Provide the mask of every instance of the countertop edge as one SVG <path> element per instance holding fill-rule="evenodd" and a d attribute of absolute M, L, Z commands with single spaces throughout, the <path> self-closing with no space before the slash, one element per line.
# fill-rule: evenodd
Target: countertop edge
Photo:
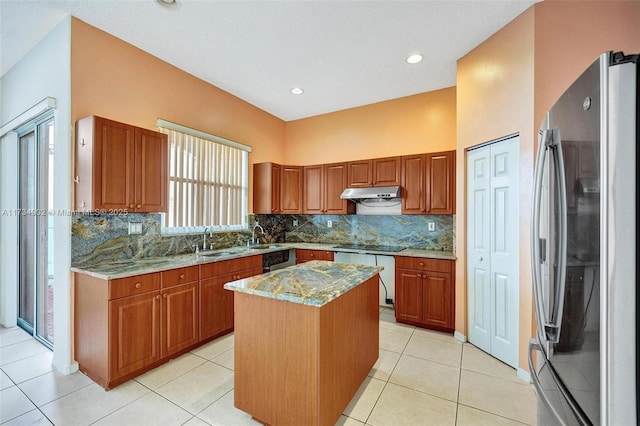
<path fill-rule="evenodd" d="M 104 280 L 111 280 L 146 274 L 163 272 L 169 270 L 230 260 L 253 256 L 288 249 L 299 249 L 320 250 L 361 254 L 369 254 L 391 256 L 420 257 L 456 261 L 456 256 L 451 252 L 408 248 L 398 252 L 386 252 L 366 250 L 335 248 L 336 243 L 314 243 L 292 242 L 290 243 L 276 243 L 274 247 L 247 250 L 244 246 L 239 246 L 215 250 L 212 252 L 223 253 L 229 252 L 228 255 L 214 257 L 192 254 L 185 254 L 173 256 L 155 258 L 135 259 L 128 261 L 114 261 L 109 264 L 125 263 L 140 262 L 139 268 L 134 271 L 128 271 L 117 273 L 106 273 L 98 271 L 99 266 L 85 267 L 72 266 L 69 271 L 84 274 Z M 150 261 L 154 262 L 146 267 L 144 263 Z"/>

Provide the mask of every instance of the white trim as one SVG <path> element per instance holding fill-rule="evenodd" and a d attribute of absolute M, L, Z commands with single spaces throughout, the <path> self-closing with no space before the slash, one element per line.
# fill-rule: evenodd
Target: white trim
<path fill-rule="evenodd" d="M 532 383 L 531 378 L 531 376 L 530 372 L 527 371 L 520 368 L 517 368 L 516 371 L 517 376 L 522 379 L 526 381 L 528 383 Z"/>
<path fill-rule="evenodd" d="M 52 364 L 56 370 L 65 375 L 68 375 L 76 372 L 79 370 L 79 366 L 77 362 L 74 361 L 70 363 L 60 364 L 58 364 L 54 361 Z"/>
<path fill-rule="evenodd" d="M 162 119 L 157 119 L 156 126 L 166 128 L 203 139 L 209 140 L 220 144 L 228 146 L 248 152 L 252 152 L 252 147 L 229 140 L 221 137 L 194 129 Z"/>
<path fill-rule="evenodd" d="M 459 341 L 463 343 L 467 342 L 467 337 L 463 334 L 457 331 L 455 331 L 454 334 L 454 338 Z"/>
<path fill-rule="evenodd" d="M 48 110 L 56 108 L 56 99 L 52 97 L 47 97 L 5 124 L 0 129 L 0 137 L 14 130 Z"/>

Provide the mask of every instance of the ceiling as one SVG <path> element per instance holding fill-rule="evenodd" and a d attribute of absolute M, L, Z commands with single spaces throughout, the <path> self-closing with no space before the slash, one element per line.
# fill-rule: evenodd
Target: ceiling
<path fill-rule="evenodd" d="M 0 0 L 0 76 L 4 74 L 59 22 L 69 14 L 124 40 L 286 121 L 297 119 L 453 86 L 456 82 L 456 61 L 532 5 L 538 0 L 354 1 L 340 0 L 254 1 L 177 0 L 177 6 L 169 8 L 160 5 L 156 0 Z M 412 65 L 405 63 L 406 56 L 417 52 L 425 56 L 422 62 Z M 295 96 L 289 92 L 292 87 L 303 87 L 304 94 Z"/>

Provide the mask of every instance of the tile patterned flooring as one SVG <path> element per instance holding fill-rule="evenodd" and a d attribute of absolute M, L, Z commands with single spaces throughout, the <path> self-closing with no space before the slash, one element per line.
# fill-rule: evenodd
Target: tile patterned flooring
<path fill-rule="evenodd" d="M 64 376 L 51 368 L 52 353 L 18 328 L 0 328 L 0 425 L 146 425 L 225 426 L 256 425 L 249 415 L 233 407 L 233 335 L 224 336 L 107 392 L 81 373 Z M 364 425 L 378 426 L 415 425 L 535 425 L 536 398 L 532 386 L 516 376 L 515 370 L 469 344 L 456 341 L 451 335 L 417 328 L 396 323 L 391 310 L 380 308 L 380 358 L 336 424 L 345 426 Z"/>

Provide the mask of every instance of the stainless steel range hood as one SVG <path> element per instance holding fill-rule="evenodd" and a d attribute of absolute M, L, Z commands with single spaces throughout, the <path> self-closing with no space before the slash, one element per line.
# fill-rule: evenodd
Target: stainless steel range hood
<path fill-rule="evenodd" d="M 341 195 L 342 199 L 352 200 L 371 199 L 388 199 L 401 197 L 401 186 L 389 186 L 387 187 L 377 187 L 355 188 L 346 188 Z"/>

